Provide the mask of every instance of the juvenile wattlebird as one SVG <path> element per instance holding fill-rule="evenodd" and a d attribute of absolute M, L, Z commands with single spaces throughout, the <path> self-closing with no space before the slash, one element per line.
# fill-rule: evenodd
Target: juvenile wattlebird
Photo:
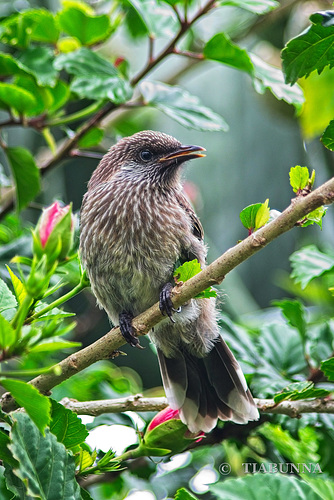
<path fill-rule="evenodd" d="M 173 310 L 171 296 L 174 266 L 197 258 L 204 269 L 207 250 L 203 240 L 203 232 L 201 224 L 182 191 L 181 176 L 181 166 L 186 161 L 204 156 L 202 147 L 183 145 L 176 139 L 165 134 L 151 131 L 143 131 L 121 140 L 105 155 L 90 179 L 81 210 L 81 231 L 80 252 L 83 265 L 91 281 L 91 286 L 99 305 L 105 309 L 113 325 L 119 324 L 123 337 L 133 346 L 139 346 L 139 341 L 131 324 L 132 318 L 145 310 L 159 300 L 160 310 L 167 317 L 156 325 L 149 336 L 156 346 L 165 391 L 170 407 L 179 410 L 180 418 L 192 432 L 209 432 L 216 424 L 218 419 L 244 423 L 258 418 L 258 412 L 239 365 L 228 347 L 220 335 L 216 317 L 215 299 L 192 299 L 178 311 Z"/>

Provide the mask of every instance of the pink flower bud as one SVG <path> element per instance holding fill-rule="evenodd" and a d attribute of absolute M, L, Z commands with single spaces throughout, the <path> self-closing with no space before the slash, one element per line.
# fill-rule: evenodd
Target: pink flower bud
<path fill-rule="evenodd" d="M 44 209 L 34 232 L 34 252 L 40 259 L 44 254 L 47 255 L 49 264 L 58 260 L 62 260 L 66 258 L 72 246 L 74 229 L 74 218 L 73 218 L 71 205 L 69 205 L 62 207 L 58 201 L 55 201 L 52 205 L 45 209 Z"/>
<path fill-rule="evenodd" d="M 149 425 L 147 429 L 147 431 L 151 431 L 152 430 L 159 425 L 167 421 L 172 419 L 176 419 L 179 420 L 179 414 L 178 410 L 174 410 L 168 406 L 167 407 L 158 413 L 152 420 Z"/>
<path fill-rule="evenodd" d="M 48 241 L 50 235 L 57 224 L 68 212 L 70 210 L 70 206 L 61 207 L 58 201 L 55 201 L 52 205 L 45 209 L 43 211 L 41 218 L 40 217 L 39 232 L 40 239 L 43 249 Z"/>

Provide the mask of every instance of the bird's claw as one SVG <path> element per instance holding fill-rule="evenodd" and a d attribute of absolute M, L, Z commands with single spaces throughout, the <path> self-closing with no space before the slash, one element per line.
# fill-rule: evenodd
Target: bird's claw
<path fill-rule="evenodd" d="M 139 339 L 134 335 L 135 331 L 134 326 L 133 328 L 132 321 L 133 317 L 130 313 L 126 312 L 122 312 L 119 316 L 119 325 L 121 333 L 123 337 L 126 341 L 128 343 L 133 347 L 136 347 L 142 349 L 144 348 L 140 345 Z"/>
<path fill-rule="evenodd" d="M 173 312 L 181 313 L 181 306 L 177 309 L 174 308 L 173 305 L 171 298 L 171 290 L 173 289 L 173 285 L 172 284 L 168 282 L 163 287 L 160 293 L 159 302 L 159 307 L 162 314 L 168 316 L 172 323 L 176 323 L 172 316 Z"/>

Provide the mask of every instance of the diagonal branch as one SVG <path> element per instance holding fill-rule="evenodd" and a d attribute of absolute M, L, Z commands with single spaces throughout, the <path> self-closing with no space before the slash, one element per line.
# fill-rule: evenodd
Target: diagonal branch
<path fill-rule="evenodd" d="M 204 290 L 209 286 L 221 283 L 226 274 L 278 237 L 293 228 L 299 220 L 303 219 L 308 213 L 325 204 L 330 204 L 334 202 L 334 177 L 308 195 L 295 198 L 282 214 L 274 220 L 228 250 L 204 270 L 186 282 L 178 285 L 173 289 L 173 304 L 175 308 L 181 306 Z M 55 386 L 99 360 L 111 358 L 117 354 L 117 350 L 125 343 L 118 326 L 92 344 L 65 359 L 58 364 L 56 371 L 38 376 L 30 382 L 43 393 L 47 393 Z M 138 336 L 147 334 L 152 327 L 165 318 L 160 311 L 158 302 L 133 320 L 133 325 Z M 9 394 L 5 394 L 0 402 L 5 411 L 9 411 L 15 407 L 15 403 Z"/>
<path fill-rule="evenodd" d="M 158 397 L 146 398 L 139 394 L 127 398 L 103 400 L 80 402 L 68 398 L 64 398 L 61 402 L 64 406 L 77 414 L 96 416 L 106 413 L 116 413 L 128 411 L 144 412 L 149 411 L 160 411 L 168 405 L 166 397 Z M 334 414 L 334 401 L 324 399 L 289 401 L 284 401 L 278 404 L 275 403 L 273 399 L 255 399 L 255 402 L 261 414 L 280 414 L 287 415 L 293 418 L 300 418 L 301 414 L 308 413 L 323 413 Z"/>

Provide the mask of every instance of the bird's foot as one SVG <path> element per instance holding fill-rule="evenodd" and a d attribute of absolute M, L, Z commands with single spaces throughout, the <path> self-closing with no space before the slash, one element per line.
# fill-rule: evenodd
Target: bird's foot
<path fill-rule="evenodd" d="M 171 298 L 171 292 L 173 288 L 172 284 L 168 282 L 162 288 L 159 299 L 159 306 L 160 310 L 163 315 L 167 315 L 170 319 L 172 323 L 176 323 L 172 316 L 173 312 L 181 312 L 181 306 L 177 309 L 174 308 L 173 305 Z"/>
<path fill-rule="evenodd" d="M 130 344 L 132 347 L 143 348 L 140 344 L 139 339 L 134 335 L 135 331 L 135 330 L 132 324 L 133 315 L 127 312 L 122 312 L 119 316 L 119 325 L 121 333 L 126 342 Z"/>

